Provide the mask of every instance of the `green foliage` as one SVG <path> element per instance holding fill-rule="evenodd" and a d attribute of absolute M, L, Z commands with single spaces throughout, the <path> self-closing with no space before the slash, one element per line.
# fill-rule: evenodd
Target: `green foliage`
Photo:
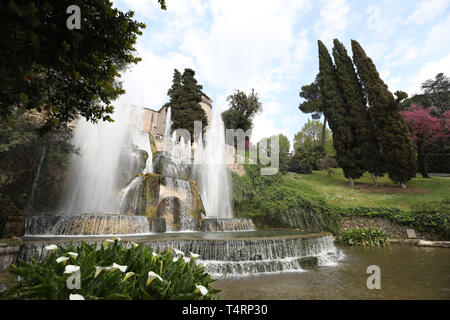
<path fill-rule="evenodd" d="M 187 262 L 182 258 L 174 261 L 175 255 L 170 250 L 156 255 L 144 244 L 136 245 L 123 243 L 117 240 L 112 243 L 105 243 L 100 247 L 96 244 L 89 244 L 82 242 L 77 247 L 71 243 L 67 248 L 59 247 L 42 261 L 32 260 L 31 264 L 20 259 L 19 266 L 12 266 L 9 271 L 21 277 L 18 284 L 0 295 L 2 299 L 53 299 L 68 300 L 70 294 L 81 294 L 85 299 L 94 300 L 162 300 L 169 299 L 206 300 L 215 299 L 215 295 L 220 290 L 213 289 L 212 284 L 215 280 L 206 273 L 204 267 L 199 265 L 193 257 Z M 66 283 L 70 274 L 64 273 L 65 269 L 64 263 L 55 261 L 59 257 L 69 257 L 65 264 L 79 266 L 81 274 L 81 289 L 68 290 Z M 117 268 L 104 269 L 98 273 L 97 267 L 111 267 L 114 263 L 126 267 L 125 273 Z M 197 289 L 196 285 L 204 286 L 208 291 L 206 295 L 202 295 Z M 160 276 L 161 280 L 156 277 L 150 281 L 148 273 L 151 271 Z M 79 253 L 77 257 L 70 256 L 69 252 Z"/>
<path fill-rule="evenodd" d="M 374 246 L 381 247 L 388 246 L 389 244 L 386 234 L 382 230 L 366 228 L 358 228 L 354 229 L 350 229 L 342 231 L 336 238 L 336 243 L 344 245 L 357 246 Z"/>
<path fill-rule="evenodd" d="M 302 86 L 299 95 L 302 98 L 306 100 L 299 105 L 299 109 L 304 113 L 322 113 L 322 103 L 320 93 L 319 80 L 317 75 L 315 80 L 312 84 Z"/>
<path fill-rule="evenodd" d="M 278 135 L 279 141 L 279 170 L 284 174 L 288 172 L 289 168 L 290 159 L 289 155 L 290 147 L 290 143 L 288 139 L 285 135 L 281 134 Z"/>
<path fill-rule="evenodd" d="M 264 176 L 260 174 L 260 166 L 256 165 L 245 165 L 247 175 L 241 177 L 237 175 L 233 174 L 233 190 L 232 197 L 235 215 L 241 217 L 250 217 L 258 221 L 270 221 L 270 226 L 289 227 L 293 227 L 315 231 L 329 231 L 336 230 L 339 217 L 332 208 L 323 201 L 319 199 L 314 199 L 304 196 L 301 190 L 290 188 L 284 184 L 282 176 L 280 172 L 274 175 Z"/>
<path fill-rule="evenodd" d="M 65 174 L 65 169 L 68 163 L 69 156 L 74 150 L 70 142 L 72 132 L 66 127 L 62 126 L 43 135 L 38 134 L 37 131 L 46 121 L 42 114 L 34 111 L 22 111 L 17 110 L 10 115 L 10 119 L 15 122 L 15 126 L 9 126 L 5 119 L 0 119 L 0 176 L 0 237 L 2 233 L 2 224 L 8 215 L 24 212 L 27 204 L 30 200 L 30 195 L 34 179 L 38 178 L 33 200 L 29 205 L 45 210 L 50 210 L 54 208 L 55 200 L 59 194 Z M 40 174 L 37 178 L 37 169 L 42 159 Z"/>
<path fill-rule="evenodd" d="M 340 75 L 334 66 L 330 55 L 324 44 L 319 39 L 318 43 L 319 47 L 319 84 L 321 92 L 322 105 L 323 111 L 328 120 L 329 125 L 333 133 L 333 144 L 336 151 L 336 156 L 339 166 L 343 168 L 345 177 L 355 179 L 360 177 L 364 171 L 364 167 L 355 161 L 358 157 L 355 151 L 359 146 L 355 144 L 354 138 L 352 132 L 352 120 L 347 110 L 347 105 L 348 101 L 344 100 L 338 82 L 342 79 L 343 67 L 339 64 Z M 346 75 L 348 79 L 344 79 L 353 85 L 351 75 Z M 362 154 L 361 150 L 357 153 Z"/>
<path fill-rule="evenodd" d="M 450 110 L 450 79 L 442 73 L 438 73 L 434 79 L 430 79 L 424 82 L 421 86 L 427 98 L 431 101 L 431 105 L 437 109 L 439 115 L 449 110 Z"/>
<path fill-rule="evenodd" d="M 386 85 L 380 77 L 372 60 L 366 54 L 358 42 L 352 40 L 353 60 L 357 67 L 359 76 L 363 85 L 363 90 L 368 99 L 369 110 L 371 119 L 375 125 L 377 138 L 381 156 L 383 160 L 383 171 L 388 173 L 391 180 L 396 183 L 405 183 L 415 176 L 415 150 L 410 138 L 408 127 L 399 112 L 400 110 L 398 101 L 396 101 Z"/>
<path fill-rule="evenodd" d="M 352 215 L 372 218 L 376 217 L 383 218 L 387 219 L 395 223 L 402 224 L 411 224 L 415 222 L 414 216 L 410 213 L 402 210 L 398 208 L 386 207 L 366 207 L 358 206 L 360 207 L 342 208 L 340 209 L 340 213 L 344 215 Z"/>
<path fill-rule="evenodd" d="M 303 150 L 301 149 L 296 151 L 295 157 L 296 157 L 302 161 L 302 163 L 308 164 L 314 170 L 320 170 L 320 166 L 321 162 L 325 155 L 323 153 L 321 146 L 316 146 L 309 150 Z"/>
<path fill-rule="evenodd" d="M 333 55 L 337 74 L 338 84 L 346 111 L 344 122 L 340 122 L 340 126 L 347 126 L 347 134 L 352 138 L 348 142 L 345 148 L 345 152 L 341 155 L 341 161 L 347 164 L 342 167 L 346 177 L 359 178 L 364 171 L 374 172 L 377 174 L 381 172 L 381 165 L 378 144 L 375 137 L 375 131 L 373 126 L 370 121 L 369 114 L 366 107 L 367 102 L 363 92 L 361 83 L 355 71 L 352 60 L 348 55 L 344 46 L 339 40 L 334 39 Z"/>
<path fill-rule="evenodd" d="M 323 125 L 319 120 L 312 120 L 308 119 L 307 123 L 303 125 L 303 126 L 299 132 L 295 134 L 294 139 L 294 153 L 303 152 L 309 152 L 320 149 L 322 141 L 322 137 Z M 335 151 L 333 147 L 333 143 L 331 131 L 326 127 L 325 134 L 325 151 L 326 155 L 331 156 L 335 154 Z"/>
<path fill-rule="evenodd" d="M 194 121 L 202 121 L 203 132 L 208 124 L 208 120 L 205 112 L 200 105 L 202 98 L 202 86 L 198 84 L 195 78 L 195 71 L 187 67 L 182 74 L 175 68 L 174 73 L 172 86 L 168 91 L 168 95 L 170 100 L 164 107 L 171 107 L 172 115 L 172 130 L 181 129 L 187 129 L 192 137 L 194 137 Z"/>
<path fill-rule="evenodd" d="M 450 240 L 450 201 L 441 201 L 443 202 L 428 203 L 420 206 L 414 210 L 414 225 L 419 231 L 424 232 L 428 232 L 442 236 L 445 240 Z"/>
<path fill-rule="evenodd" d="M 0 103 L 0 115 L 7 118 L 17 106 L 46 112 L 47 120 L 42 128 L 44 132 L 52 128 L 71 121 L 80 115 L 91 121 L 105 120 L 112 121 L 110 116 L 113 112 L 112 101 L 125 92 L 118 80 L 120 71 L 124 70 L 128 65 L 137 63 L 141 59 L 134 56 L 137 36 L 142 34 L 141 29 L 145 28 L 145 24 L 133 20 L 133 11 L 124 13 L 113 7 L 112 2 L 105 0 L 98 1 L 64 0 L 27 1 L 7 0 L 0 3 L 2 15 L 0 22 L 0 52 L 0 89 L 2 96 Z M 66 13 L 68 5 L 79 5 L 81 13 L 81 29 L 69 30 L 65 23 L 70 15 Z M 165 1 L 159 1 L 162 7 Z"/>
<path fill-rule="evenodd" d="M 289 165 L 289 171 L 292 172 L 302 174 L 311 174 L 312 172 L 312 168 L 310 163 L 308 159 L 306 158 L 301 158 L 301 155 L 297 153 L 291 158 Z"/>
<path fill-rule="evenodd" d="M 253 120 L 254 116 L 262 110 L 262 106 L 257 93 L 252 88 L 252 92 L 248 95 L 244 92 L 237 90 L 231 95 L 227 97 L 227 100 L 230 104 L 230 108 L 222 113 L 222 117 L 226 129 L 241 129 L 245 132 L 253 127 Z"/>

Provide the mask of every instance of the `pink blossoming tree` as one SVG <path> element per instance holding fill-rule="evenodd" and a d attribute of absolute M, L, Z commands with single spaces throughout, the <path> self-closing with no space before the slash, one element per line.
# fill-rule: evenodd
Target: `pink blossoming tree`
<path fill-rule="evenodd" d="M 424 178 L 429 178 L 425 156 L 432 145 L 440 139 L 448 139 L 450 136 L 450 111 L 443 112 L 439 118 L 432 115 L 433 107 L 425 108 L 419 104 L 412 104 L 409 109 L 399 112 L 401 113 L 411 132 L 411 137 L 416 147 L 419 169 L 419 170 Z"/>

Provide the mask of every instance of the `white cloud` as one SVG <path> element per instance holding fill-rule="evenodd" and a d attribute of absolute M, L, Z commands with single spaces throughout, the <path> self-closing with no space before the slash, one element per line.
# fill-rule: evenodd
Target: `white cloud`
<path fill-rule="evenodd" d="M 263 111 L 255 116 L 254 121 L 254 125 L 252 131 L 252 135 L 251 139 L 252 143 L 257 143 L 260 139 L 274 135 L 282 133 L 287 136 L 289 136 L 289 130 L 285 125 L 281 128 L 277 127 L 277 122 L 273 120 L 280 114 L 282 110 L 280 102 L 276 101 L 271 101 L 263 105 Z"/>
<path fill-rule="evenodd" d="M 297 44 L 307 35 L 304 33 L 296 34 L 294 28 L 299 16 L 304 12 L 309 2 L 303 1 L 228 1 L 215 1 L 211 3 L 211 22 L 207 29 L 200 29 L 192 28 L 186 32 L 181 49 L 195 59 L 199 68 L 199 75 L 208 82 L 227 89 L 238 88 L 254 88 L 261 93 L 281 90 L 284 73 L 289 73 L 293 65 L 302 59 L 301 47 Z"/>
<path fill-rule="evenodd" d="M 349 20 L 347 16 L 350 10 L 349 6 L 346 2 L 346 0 L 340 0 L 326 1 L 322 0 L 321 3 L 324 4 L 320 12 L 320 17 L 314 28 L 319 39 L 323 41 L 328 41 L 334 38 L 339 38 L 339 37 L 349 24 Z"/>
<path fill-rule="evenodd" d="M 419 25 L 423 25 L 425 23 L 433 20 L 446 11 L 450 4 L 450 0 L 426 0 L 421 2 L 417 9 L 410 15 L 407 21 L 415 23 Z"/>
<path fill-rule="evenodd" d="M 167 91 L 170 87 L 172 83 L 173 72 L 175 68 L 182 70 L 189 67 L 195 69 L 195 65 L 191 58 L 179 53 L 171 53 L 164 57 L 158 56 L 147 50 L 140 48 L 137 56 L 142 57 L 142 61 L 125 72 L 122 76 L 123 86 L 126 91 L 123 100 L 139 106 L 159 109 L 162 105 L 167 95 Z"/>
<path fill-rule="evenodd" d="M 440 60 L 427 63 L 421 68 L 417 75 L 410 80 L 411 85 L 406 92 L 411 96 L 416 93 L 420 93 L 421 91 L 420 87 L 423 82 L 429 79 L 434 79 L 437 74 L 441 72 L 449 76 L 450 73 L 450 54 Z"/>
<path fill-rule="evenodd" d="M 449 45 L 448 36 L 450 28 L 450 13 L 444 19 L 432 27 L 427 36 L 425 44 L 423 51 L 423 54 L 432 54 L 443 50 L 448 49 Z"/>

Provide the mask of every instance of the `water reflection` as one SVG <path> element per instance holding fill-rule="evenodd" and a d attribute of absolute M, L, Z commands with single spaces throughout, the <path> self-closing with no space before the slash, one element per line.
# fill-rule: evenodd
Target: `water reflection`
<path fill-rule="evenodd" d="M 346 257 L 334 266 L 321 266 L 299 273 L 288 273 L 254 276 L 246 278 L 218 280 L 215 284 L 216 288 L 223 290 L 219 295 L 224 299 L 450 299 L 450 250 L 443 248 L 422 248 L 404 245 L 393 245 L 389 248 L 372 248 L 342 247 Z M 369 290 L 366 286 L 367 277 L 366 270 L 369 265 L 378 265 L 381 269 L 381 290 Z"/>

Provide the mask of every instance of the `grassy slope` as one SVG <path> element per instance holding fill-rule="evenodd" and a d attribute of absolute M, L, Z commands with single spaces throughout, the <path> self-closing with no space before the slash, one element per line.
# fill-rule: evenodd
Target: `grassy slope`
<path fill-rule="evenodd" d="M 450 178 L 433 177 L 429 179 L 419 178 L 412 179 L 408 184 L 408 188 L 418 188 L 426 190 L 426 193 L 408 192 L 416 190 L 402 190 L 399 185 L 393 184 L 387 176 L 378 178 L 379 187 L 386 187 L 395 188 L 395 190 L 371 192 L 361 188 L 361 184 L 371 184 L 372 182 L 370 175 L 366 173 L 364 176 L 357 180 L 355 189 L 348 187 L 348 181 L 343 175 L 342 170 L 338 169 L 334 169 L 335 173 L 330 178 L 326 171 L 314 171 L 313 174 L 294 174 L 290 173 L 284 176 L 285 186 L 294 189 L 301 190 L 303 194 L 317 198 L 324 198 L 329 202 L 342 207 L 355 207 L 359 206 L 374 207 L 394 207 L 409 211 L 420 204 L 431 201 L 438 201 L 446 199 L 450 199 Z"/>

